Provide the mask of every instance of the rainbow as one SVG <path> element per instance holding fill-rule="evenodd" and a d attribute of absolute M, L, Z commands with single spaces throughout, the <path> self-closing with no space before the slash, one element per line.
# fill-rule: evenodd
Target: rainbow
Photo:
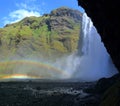
<path fill-rule="evenodd" d="M 10 75 L 6 75 L 1 78 L 2 79 L 40 79 L 42 77 L 38 76 L 40 77 L 35 76 L 32 76 L 24 74 L 12 74 Z"/>
<path fill-rule="evenodd" d="M 68 74 L 64 71 L 52 66 L 51 65 L 46 63 L 42 63 L 38 61 L 28 60 L 14 60 L 10 61 L 1 61 L 0 63 L 0 67 L 4 67 L 4 70 L 2 72 L 3 74 L 6 70 L 8 71 L 12 71 L 8 69 L 10 69 L 10 67 L 15 68 L 13 67 L 18 67 L 18 69 L 21 67 L 25 67 L 29 68 L 29 66 L 31 70 L 32 70 L 33 75 L 30 75 L 25 72 L 25 70 L 21 72 L 17 72 L 17 70 L 14 72 L 10 74 L 5 74 L 1 76 L 0 77 L 1 79 L 14 78 L 44 78 L 45 76 L 46 75 L 41 76 L 43 75 L 34 75 L 34 73 L 35 71 L 36 73 L 41 71 L 44 71 L 40 73 L 46 73 L 48 78 L 49 76 L 50 78 L 49 74 L 54 74 L 54 76 L 58 77 L 63 76 L 67 78 L 68 76 Z M 38 71 L 36 72 L 36 70 L 34 70 L 35 67 L 37 70 Z M 1 74 L 1 70 L 0 68 L 0 72 Z M 33 66 L 34 68 L 33 67 L 33 71 L 32 68 Z"/>

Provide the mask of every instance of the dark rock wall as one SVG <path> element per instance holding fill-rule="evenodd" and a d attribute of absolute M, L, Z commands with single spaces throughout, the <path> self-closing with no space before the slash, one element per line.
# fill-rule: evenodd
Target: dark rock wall
<path fill-rule="evenodd" d="M 86 13 L 87 13 L 87 14 L 92 20 L 94 25 L 97 29 L 99 34 L 101 35 L 102 41 L 103 41 L 105 46 L 111 57 L 114 63 L 118 69 L 120 73 L 120 29 L 119 24 L 120 26 L 120 22 L 119 19 L 120 21 L 119 13 L 120 15 L 119 9 L 120 5 L 119 0 L 78 0 L 78 4 L 84 8 Z"/>

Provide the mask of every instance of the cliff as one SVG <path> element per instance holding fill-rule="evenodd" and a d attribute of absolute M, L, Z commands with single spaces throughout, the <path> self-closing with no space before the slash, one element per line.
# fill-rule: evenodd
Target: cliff
<path fill-rule="evenodd" d="M 61 7 L 50 12 L 52 13 L 48 14 L 44 14 L 43 16 L 39 17 L 27 17 L 22 20 L 19 22 L 11 24 L 6 25 L 5 27 L 0 29 L 0 58 L 3 59 L 6 57 L 16 56 L 25 58 L 25 57 L 29 56 L 44 57 L 56 57 L 67 54 L 73 52 L 77 49 L 77 44 L 79 37 L 80 26 L 82 15 L 82 13 L 77 10 L 75 10 L 65 7 Z"/>

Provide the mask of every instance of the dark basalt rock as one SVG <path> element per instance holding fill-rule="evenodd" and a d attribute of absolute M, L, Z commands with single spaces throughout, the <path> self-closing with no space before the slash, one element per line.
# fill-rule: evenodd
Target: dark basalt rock
<path fill-rule="evenodd" d="M 80 22 L 78 21 L 82 19 L 82 12 L 81 14 L 78 10 L 74 10 L 66 7 L 62 7 L 60 8 L 59 8 L 55 10 L 51 11 L 50 15 L 56 17 L 54 16 L 59 16 L 63 17 L 64 16 L 69 17 L 73 17 L 73 18 L 76 22 Z"/>
<path fill-rule="evenodd" d="M 107 90 L 108 89 L 113 85 L 119 81 L 120 79 L 120 74 L 117 74 L 109 78 L 102 78 L 97 81 L 96 85 L 90 88 L 84 89 L 85 92 L 95 94 L 99 94 L 100 95 L 106 92 Z"/>
<path fill-rule="evenodd" d="M 110 0 L 78 0 L 78 4 L 82 6 L 85 10 L 88 16 L 92 19 L 93 23 L 97 29 L 100 34 L 100 35 L 105 46 L 111 57 L 119 72 L 120 72 L 120 35 L 119 37 L 120 31 L 119 27 L 120 23 L 120 20 L 119 22 L 120 17 L 119 12 L 116 12 L 119 10 L 119 6 L 120 6 L 119 0 L 114 0 L 116 1 Z M 99 80 L 95 88 L 86 90 L 89 92 L 93 92 L 102 93 L 104 92 L 104 95 L 101 101 L 102 101 L 100 105 L 101 106 L 120 106 L 120 86 L 120 76 L 119 74 L 114 76 L 113 77 L 108 79 L 104 78 Z M 96 89 L 98 90 L 95 90 Z M 107 89 L 109 90 L 106 90 Z"/>
<path fill-rule="evenodd" d="M 84 93 L 86 92 L 81 92 L 81 90 L 87 87 L 95 86 L 94 85 L 94 83 L 89 83 L 71 82 L 45 82 L 41 80 L 25 80 L 21 81 L 20 80 L 16 81 L 0 82 L 0 106 L 97 106 L 100 102 L 100 97 L 99 95 L 95 95 Z"/>
<path fill-rule="evenodd" d="M 120 23 L 119 18 L 120 20 L 119 13 L 120 12 L 116 12 L 119 10 L 120 3 L 119 0 L 114 0 L 116 1 L 112 0 L 78 0 L 78 4 L 84 8 L 87 14 L 92 20 L 94 24 L 98 31 L 98 33 L 100 33 L 103 43 L 104 41 L 105 46 L 111 57 L 114 63 L 120 72 L 120 38 L 119 34 L 120 36 L 120 31 L 119 27 Z"/>

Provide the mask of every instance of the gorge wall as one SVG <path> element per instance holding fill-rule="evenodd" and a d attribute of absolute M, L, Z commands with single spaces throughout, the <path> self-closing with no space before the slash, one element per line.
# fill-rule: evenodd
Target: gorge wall
<path fill-rule="evenodd" d="M 115 64 L 119 71 L 120 73 L 120 35 L 119 37 L 120 33 L 119 24 L 120 26 L 119 18 L 120 20 L 119 16 L 119 12 L 117 12 L 119 9 L 120 4 L 118 0 L 115 1 L 111 0 L 112 1 L 106 0 L 78 0 L 78 5 L 82 6 L 85 10 L 85 11 L 87 14 L 92 20 L 94 25 L 97 29 L 99 34 L 101 35 L 102 41 L 103 41 L 106 48 L 112 59 L 114 64 Z"/>

